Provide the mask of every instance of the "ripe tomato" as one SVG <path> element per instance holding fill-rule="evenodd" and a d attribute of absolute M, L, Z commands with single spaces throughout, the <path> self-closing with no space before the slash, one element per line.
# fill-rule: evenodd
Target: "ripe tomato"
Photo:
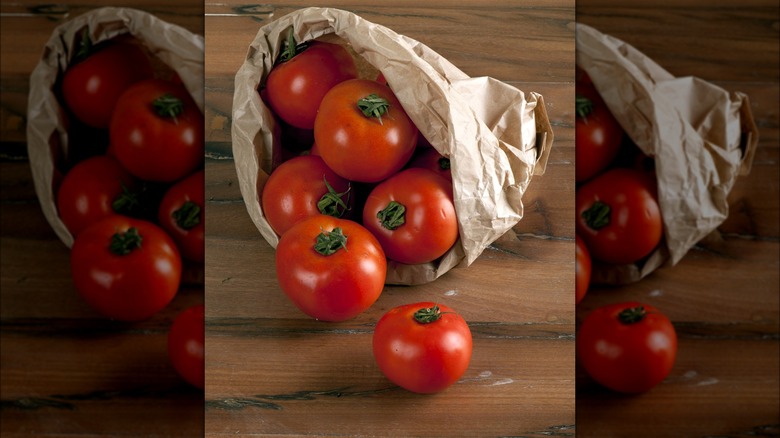
<path fill-rule="evenodd" d="M 76 236 L 88 226 L 106 217 L 117 213 L 124 214 L 129 214 L 138 209 L 138 199 L 134 192 L 140 185 L 138 181 L 123 168 L 119 164 L 115 159 L 109 156 L 96 156 L 82 161 L 69 170 L 64 177 L 57 193 L 57 207 L 60 218 L 72 235 Z"/>
<path fill-rule="evenodd" d="M 440 257 L 454 245 L 458 238 L 458 226 L 452 195 L 452 188 L 449 182 L 431 170 L 418 168 L 410 168 L 396 174 L 376 186 L 369 195 L 363 211 L 363 225 L 376 236 L 389 259 L 406 264 L 417 264 L 430 262 Z"/>
<path fill-rule="evenodd" d="M 575 178 L 577 182 L 582 182 L 590 179 L 602 171 L 614 161 L 619 152 L 623 137 L 623 130 L 613 116 L 604 102 L 593 87 L 583 84 L 578 84 L 576 100 L 577 116 L 576 123 L 576 149 Z"/>
<path fill-rule="evenodd" d="M 592 264 L 589 252 L 583 240 L 578 235 L 575 236 L 576 242 L 575 250 L 576 260 L 575 268 L 576 278 L 576 304 L 580 303 L 586 294 L 589 287 L 591 275 Z"/>
<path fill-rule="evenodd" d="M 205 332 L 205 310 L 204 305 L 196 305 L 185 310 L 178 315 L 169 329 L 167 343 L 169 360 L 179 375 L 190 384 L 200 389 L 204 388 L 205 373 L 204 354 Z"/>
<path fill-rule="evenodd" d="M 174 240 L 183 257 L 193 262 L 202 263 L 205 258 L 205 216 L 204 171 L 200 170 L 171 186 L 165 194 L 161 202 L 158 212 L 158 223 Z"/>
<path fill-rule="evenodd" d="M 315 155 L 306 155 L 294 158 L 283 163 L 272 172 L 264 186 L 261 200 L 263 211 L 270 225 L 278 235 L 282 235 L 295 223 L 304 218 L 319 214 L 325 214 L 336 217 L 344 217 L 353 205 L 350 182 L 337 175 L 327 167 L 322 159 Z"/>
<path fill-rule="evenodd" d="M 160 80 L 147 80 L 136 84 L 121 96 L 115 109 L 110 128 L 111 150 L 123 166 L 135 176 L 144 180 L 169 183 L 185 177 L 202 165 L 204 157 L 204 121 L 202 113 L 184 87 L 173 83 Z"/>
<path fill-rule="evenodd" d="M 677 347 L 677 338 L 675 330 L 669 319 L 654 307 L 636 302 L 628 302 L 604 306 L 592 312 L 584 321 L 576 337 L 578 358 L 586 371 L 597 382 L 615 391 L 630 393 L 641 393 L 649 390 L 664 380 L 670 372 L 675 362 Z"/>
<path fill-rule="evenodd" d="M 126 321 L 138 321 L 152 316 L 166 306 L 174 297 L 178 289 L 181 276 L 181 258 L 173 241 L 161 228 L 149 222 L 115 215 L 104 219 L 88 227 L 77 236 L 71 250 L 71 272 L 76 289 L 89 305 L 102 314 L 110 318 Z"/>
<path fill-rule="evenodd" d="M 433 393 L 441 391 L 455 383 L 465 372 L 469 365 L 472 353 L 472 336 L 466 321 L 450 307 L 432 302 L 423 302 L 399 306 L 389 311 L 378 321 L 373 334 L 373 354 L 380 369 L 385 376 L 394 383 L 410 391 L 418 393 Z"/>
<path fill-rule="evenodd" d="M 326 321 L 343 321 L 358 315 L 372 305 L 382 292 L 386 276 L 386 259 L 381 247 L 371 233 L 355 222 L 324 215 L 318 215 L 301 220 L 281 236 L 276 251 L 276 271 L 281 289 L 301 311 L 314 318 Z"/>
<path fill-rule="evenodd" d="M 314 137 L 320 154 L 328 166 L 341 176 L 352 181 L 369 182 L 378 182 L 399 171 L 409 160 L 414 151 L 417 141 L 418 131 L 391 90 L 387 87 L 371 80 L 353 79 L 341 83 L 333 87 L 322 100 L 314 126 Z"/>
<path fill-rule="evenodd" d="M 345 48 L 339 45 L 317 41 L 311 41 L 296 45 L 292 32 L 290 31 L 287 44 L 276 64 L 266 78 L 265 92 L 266 100 L 276 115 L 292 126 L 305 129 L 312 129 L 321 100 L 332 87 L 343 81 L 357 77 L 357 71 L 353 58 Z"/>
<path fill-rule="evenodd" d="M 660 242 L 663 230 L 661 214 L 658 203 L 647 181 L 647 175 L 631 169 L 615 168 L 598 176 L 578 189 L 576 195 L 576 232 L 584 241 L 592 257 L 605 262 L 615 264 L 626 264 L 633 263 L 650 254 Z"/>
<path fill-rule="evenodd" d="M 440 175 L 449 181 L 452 182 L 450 159 L 441 155 L 434 147 L 418 147 L 416 155 L 414 156 L 409 164 L 409 167 L 416 167 L 425 168 L 433 171 Z"/>
<path fill-rule="evenodd" d="M 138 45 L 120 38 L 95 47 L 93 52 L 88 45 L 84 50 L 84 58 L 68 67 L 62 79 L 62 94 L 66 105 L 77 118 L 86 124 L 95 128 L 107 129 L 114 109 L 119 98 L 131 85 L 141 80 L 153 77 L 153 70 L 148 57 Z M 88 38 L 81 42 L 89 45 Z"/>

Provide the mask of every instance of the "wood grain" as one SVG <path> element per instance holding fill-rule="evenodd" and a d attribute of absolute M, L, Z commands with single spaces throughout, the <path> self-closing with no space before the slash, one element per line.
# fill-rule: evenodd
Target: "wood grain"
<path fill-rule="evenodd" d="M 780 115 L 780 47 L 777 43 L 779 16 L 776 2 L 753 1 L 740 3 L 724 1 L 704 5 L 692 0 L 680 2 L 654 1 L 639 7 L 608 0 L 578 0 L 577 19 L 634 46 L 676 76 L 698 76 L 729 90 L 747 93 L 760 137 L 750 176 L 739 177 L 729 197 L 730 217 L 713 233 L 691 249 L 678 265 L 665 267 L 638 283 L 622 287 L 593 286 L 577 309 L 578 325 L 593 309 L 612 303 L 636 299 L 661 309 L 672 321 L 679 335 L 678 358 L 669 378 L 645 395 L 625 396 L 609 392 L 590 379 L 582 369 L 577 370 L 576 434 L 583 437 L 662 436 L 720 437 L 777 436 L 780 432 L 780 365 L 777 354 L 780 336 L 780 161 L 778 156 Z"/>
<path fill-rule="evenodd" d="M 250 220 L 238 188 L 230 141 L 233 79 L 259 26 L 307 4 L 292 2 L 283 6 L 246 7 L 232 3 L 206 4 L 207 69 L 207 197 L 208 201 L 206 281 L 207 339 L 206 436 L 288 435 L 457 436 L 570 436 L 574 435 L 573 288 L 573 131 L 573 3 L 546 5 L 493 1 L 481 6 L 451 0 L 424 5 L 395 0 L 378 6 L 342 1 L 331 4 L 421 41 L 471 76 L 492 76 L 526 91 L 543 93 L 556 138 L 544 176 L 534 178 L 523 199 L 524 219 L 486 250 L 471 267 L 455 269 L 434 282 L 412 287 L 387 286 L 373 307 L 354 319 L 339 323 L 322 323 L 308 319 L 285 298 L 275 277 L 274 252 Z M 376 321 L 393 306 L 424 300 L 438 300 L 455 308 L 468 322 L 474 337 L 474 355 L 469 369 L 458 383 L 438 395 L 420 396 L 396 387 L 381 374 L 371 355 L 371 338 Z"/>

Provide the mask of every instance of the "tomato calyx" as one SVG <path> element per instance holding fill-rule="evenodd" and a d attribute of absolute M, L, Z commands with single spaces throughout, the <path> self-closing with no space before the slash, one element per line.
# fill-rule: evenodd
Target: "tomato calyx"
<path fill-rule="evenodd" d="M 449 158 L 445 157 L 440 157 L 437 162 L 440 169 L 443 170 L 450 170 L 451 168 L 451 163 Z"/>
<path fill-rule="evenodd" d="M 389 104 L 387 100 L 381 97 L 376 94 L 372 93 L 358 100 L 357 105 L 358 107 L 365 117 L 369 118 L 373 117 L 378 119 L 381 126 L 383 124 L 381 116 L 389 112 Z"/>
<path fill-rule="evenodd" d="M 129 215 L 141 208 L 140 196 L 141 192 L 131 192 L 129 188 L 122 182 L 120 182 L 122 190 L 122 192 L 112 203 L 112 208 L 116 213 Z"/>
<path fill-rule="evenodd" d="M 346 241 L 347 243 L 347 236 L 343 234 L 343 230 L 339 227 L 335 227 L 331 232 L 323 231 L 317 236 L 314 250 L 320 254 L 326 256 L 332 255 L 342 248 L 347 251 Z"/>
<path fill-rule="evenodd" d="M 635 307 L 627 308 L 621 311 L 618 315 L 618 320 L 622 323 L 628 325 L 633 324 L 639 322 L 643 320 L 647 314 L 646 309 L 642 305 Z"/>
<path fill-rule="evenodd" d="M 177 116 L 183 113 L 184 109 L 184 104 L 182 100 L 170 94 L 166 93 L 155 99 L 152 104 L 156 114 L 163 118 L 172 118 L 176 124 L 178 123 Z"/>
<path fill-rule="evenodd" d="M 307 49 L 309 45 L 306 41 L 296 45 L 296 43 L 292 26 L 289 30 L 286 42 L 283 49 L 280 53 L 276 63 L 278 64 L 286 62 L 292 59 L 297 55 Z"/>
<path fill-rule="evenodd" d="M 200 223 L 200 217 L 201 207 L 193 201 L 185 201 L 181 207 L 172 213 L 172 216 L 178 226 L 185 230 L 188 230 L 196 226 Z"/>
<path fill-rule="evenodd" d="M 142 237 L 139 233 L 137 228 L 131 227 L 125 233 L 117 232 L 112 236 L 109 248 L 111 253 L 123 256 L 129 254 L 134 250 L 141 247 Z"/>
<path fill-rule="evenodd" d="M 587 118 L 593 111 L 593 104 L 592 100 L 586 97 L 579 95 L 575 96 L 575 104 L 576 112 L 577 116 L 581 118 L 587 123 Z"/>
<path fill-rule="evenodd" d="M 432 307 L 422 308 L 418 310 L 414 313 L 413 317 L 415 321 L 421 324 L 428 324 L 437 321 L 441 318 L 443 314 L 448 312 L 442 313 L 437 303 Z"/>
<path fill-rule="evenodd" d="M 328 190 L 320 199 L 317 204 L 318 210 L 323 214 L 339 218 L 343 216 L 345 212 L 349 210 L 347 203 L 349 200 L 351 188 L 351 183 L 344 192 L 339 193 L 329 184 L 326 178 L 322 178 Z M 342 198 L 346 195 L 347 196 L 346 201 Z"/>
<path fill-rule="evenodd" d="M 91 39 L 89 35 L 89 30 L 87 26 L 82 30 L 77 52 L 76 52 L 74 59 L 74 62 L 78 62 L 83 60 L 87 58 L 92 54 L 94 46 Z"/>
<path fill-rule="evenodd" d="M 598 230 L 607 226 L 610 222 L 610 216 L 611 210 L 608 204 L 596 200 L 593 205 L 582 213 L 582 217 L 590 228 Z"/>
<path fill-rule="evenodd" d="M 405 223 L 405 206 L 395 201 L 390 201 L 386 207 L 377 213 L 377 217 L 384 228 L 392 231 L 399 227 Z"/>

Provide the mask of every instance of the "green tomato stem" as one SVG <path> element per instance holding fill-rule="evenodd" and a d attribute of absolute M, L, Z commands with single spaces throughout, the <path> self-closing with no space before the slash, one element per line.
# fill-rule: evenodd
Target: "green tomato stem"
<path fill-rule="evenodd" d="M 339 218 L 343 216 L 345 212 L 349 210 L 348 204 L 350 197 L 351 185 L 349 185 L 346 191 L 339 193 L 329 184 L 327 180 L 323 176 L 323 180 L 327 188 L 328 192 L 323 195 L 318 202 L 317 205 L 318 210 L 323 214 Z M 346 195 L 346 201 L 342 198 Z"/>
<path fill-rule="evenodd" d="M 377 213 L 377 217 L 380 221 L 380 223 L 384 228 L 392 231 L 399 227 L 405 223 L 405 206 L 395 201 L 390 201 L 385 208 Z"/>
<path fill-rule="evenodd" d="M 575 104 L 576 112 L 577 116 L 583 119 L 587 120 L 587 117 L 592 113 L 593 109 L 593 102 L 588 98 L 580 95 L 576 95 L 575 100 Z"/>
<path fill-rule="evenodd" d="M 129 254 L 134 250 L 141 247 L 142 237 L 138 232 L 137 228 L 131 227 L 125 233 L 118 232 L 113 235 L 108 249 L 114 254 L 123 256 Z"/>
<path fill-rule="evenodd" d="M 582 217 L 590 228 L 598 230 L 607 226 L 610 222 L 610 216 L 611 210 L 609 205 L 597 200 L 593 205 L 582 213 Z"/>
<path fill-rule="evenodd" d="M 374 117 L 378 119 L 380 124 L 383 124 L 381 117 L 389 112 L 389 104 L 387 100 L 378 96 L 377 94 L 370 94 L 358 100 L 357 105 L 366 118 Z"/>
<path fill-rule="evenodd" d="M 200 217 L 201 207 L 197 204 L 191 201 L 185 201 L 180 208 L 172 213 L 172 216 L 178 226 L 185 230 L 192 229 L 200 223 Z"/>
<path fill-rule="evenodd" d="M 621 323 L 626 324 L 633 324 L 642 321 L 645 317 L 647 313 L 644 307 L 640 305 L 640 306 L 625 309 L 618 314 L 618 318 Z"/>
<path fill-rule="evenodd" d="M 176 124 L 177 122 L 177 116 L 183 113 L 184 107 L 182 100 L 166 93 L 153 101 L 153 107 L 157 115 L 164 118 L 172 118 Z"/>
<path fill-rule="evenodd" d="M 426 308 L 422 308 L 418 310 L 414 313 L 414 317 L 415 321 L 421 324 L 426 324 L 434 322 L 440 319 L 442 315 L 442 313 L 437 303 L 432 307 Z"/>
<path fill-rule="evenodd" d="M 347 251 L 346 241 L 347 243 L 347 236 L 343 234 L 343 230 L 339 227 L 338 227 L 329 232 L 323 230 L 316 238 L 316 242 L 314 247 L 315 251 L 322 255 L 327 256 L 332 255 L 342 248 Z"/>

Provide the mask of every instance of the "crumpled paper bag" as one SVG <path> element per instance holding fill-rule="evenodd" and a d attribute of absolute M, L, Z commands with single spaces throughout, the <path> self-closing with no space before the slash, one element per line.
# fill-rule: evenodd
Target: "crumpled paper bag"
<path fill-rule="evenodd" d="M 64 114 L 54 88 L 59 76 L 66 70 L 76 52 L 80 33 L 87 27 L 89 36 L 95 44 L 124 34 L 133 35 L 153 56 L 176 72 L 200 109 L 204 110 L 204 38 L 178 26 L 161 20 L 146 12 L 128 8 L 105 7 L 90 11 L 56 27 L 42 51 L 41 59 L 31 74 L 27 116 L 27 134 L 28 154 L 37 195 L 46 219 L 66 246 L 70 249 L 74 239 L 59 217 L 56 206 L 57 172 L 55 156 L 69 148 L 67 125 Z"/>
<path fill-rule="evenodd" d="M 451 159 L 454 197 L 461 238 L 450 251 L 437 261 L 419 265 L 388 264 L 387 284 L 418 284 L 432 281 L 455 266 L 471 264 L 487 246 L 510 229 L 521 219 L 523 212 L 522 196 L 532 177 L 543 173 L 553 140 L 553 135 L 542 96 L 533 92 L 527 93 L 488 77 L 471 78 L 425 45 L 346 11 L 329 8 L 306 8 L 282 17 L 260 28 L 235 79 L 232 133 L 234 158 L 241 190 L 249 215 L 264 238 L 275 248 L 279 238 L 268 224 L 262 212 L 260 200 L 264 183 L 271 171 L 275 147 L 279 147 L 274 117 L 261 100 L 258 93 L 272 67 L 291 26 L 297 42 L 335 36 L 353 52 L 381 72 L 424 137 L 441 153 Z"/>
<path fill-rule="evenodd" d="M 690 248 L 713 231 L 727 218 L 729 211 L 727 197 L 738 176 L 749 174 L 758 140 L 758 131 L 751 114 L 748 96 L 740 92 L 730 92 L 696 77 L 675 77 L 630 45 L 578 22 L 576 29 L 577 65 L 587 73 L 609 108 L 631 140 L 646 154 L 654 158 L 658 184 L 658 194 L 665 235 L 664 242 L 644 263 L 621 266 L 594 264 L 593 281 L 597 283 L 624 284 L 638 281 L 667 262 L 676 265 Z"/>

